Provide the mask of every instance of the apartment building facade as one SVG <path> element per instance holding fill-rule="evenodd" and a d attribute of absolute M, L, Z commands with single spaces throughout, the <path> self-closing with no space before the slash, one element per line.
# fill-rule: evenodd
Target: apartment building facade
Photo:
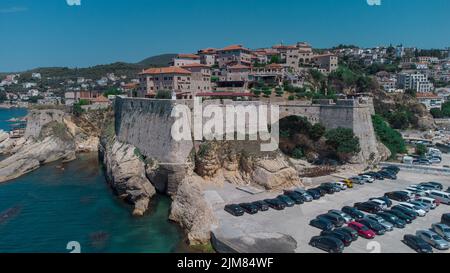
<path fill-rule="evenodd" d="M 201 62 L 200 56 L 193 54 L 179 54 L 173 59 L 173 63 L 172 65 L 176 67 L 181 67 L 186 65 L 195 64 L 200 64 Z"/>
<path fill-rule="evenodd" d="M 241 45 L 233 45 L 226 47 L 217 51 L 217 61 L 219 68 L 226 68 L 227 66 L 238 65 L 250 66 L 252 62 L 252 55 L 249 49 L 245 48 Z"/>
<path fill-rule="evenodd" d="M 175 66 L 170 67 L 156 68 L 151 68 L 143 71 L 139 76 L 140 83 L 139 86 L 138 97 L 153 97 L 161 90 L 165 90 L 174 92 L 178 95 L 187 95 L 187 97 L 193 96 L 192 92 L 191 79 L 192 74 L 190 70 Z"/>
<path fill-rule="evenodd" d="M 429 80 L 427 75 L 415 71 L 413 72 L 404 72 L 399 74 L 398 77 L 397 81 L 398 87 L 403 89 L 406 90 L 414 90 L 419 93 L 428 93 L 433 91 L 434 90 L 434 86 Z"/>
<path fill-rule="evenodd" d="M 314 62 L 317 67 L 322 70 L 326 71 L 328 73 L 335 71 L 338 67 L 338 56 L 333 54 L 324 54 L 320 55 L 317 55 L 313 57 Z"/>

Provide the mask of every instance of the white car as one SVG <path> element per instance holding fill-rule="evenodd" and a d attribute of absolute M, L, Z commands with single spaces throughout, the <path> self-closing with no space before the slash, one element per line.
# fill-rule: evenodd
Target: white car
<path fill-rule="evenodd" d="M 388 208 L 387 204 L 383 200 L 377 199 L 373 199 L 369 200 L 371 201 L 378 204 L 382 209 L 383 210 L 387 210 Z"/>
<path fill-rule="evenodd" d="M 407 190 L 403 190 L 399 192 L 403 192 L 407 194 L 410 199 L 415 199 L 415 195 L 416 196 L 414 192 Z"/>
<path fill-rule="evenodd" d="M 361 176 L 366 183 L 372 183 L 376 180 L 371 176 L 367 175 L 363 175 Z"/>
<path fill-rule="evenodd" d="M 416 200 L 426 204 L 430 206 L 431 209 L 435 209 L 437 206 L 437 201 L 436 203 L 435 199 L 427 197 L 421 197 Z"/>
<path fill-rule="evenodd" d="M 415 197 L 425 197 L 427 194 L 425 190 L 424 192 L 424 190 L 412 187 L 408 187 L 407 189 L 406 187 L 406 191 L 413 193 Z"/>
<path fill-rule="evenodd" d="M 348 188 L 346 184 L 342 182 L 335 182 L 334 184 L 340 188 L 342 190 L 346 190 Z"/>
<path fill-rule="evenodd" d="M 429 190 L 428 197 L 429 197 L 439 201 L 441 203 L 445 204 L 450 205 L 450 193 L 440 191 L 432 190 L 430 192 Z"/>
<path fill-rule="evenodd" d="M 420 217 L 424 217 L 426 214 L 426 212 L 422 209 L 419 208 L 419 207 L 409 203 L 403 202 L 398 204 L 401 206 L 409 209 L 410 209 L 416 212 L 417 212 Z"/>

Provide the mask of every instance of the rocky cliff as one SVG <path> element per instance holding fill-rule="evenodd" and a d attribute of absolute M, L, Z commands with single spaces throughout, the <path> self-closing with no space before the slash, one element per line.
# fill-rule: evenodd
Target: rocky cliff
<path fill-rule="evenodd" d="M 26 118 L 27 122 L 27 126 L 24 136 L 20 138 L 11 138 L 9 134 L 4 132 L 0 133 L 0 154 L 8 155 L 9 157 L 0 162 L 0 182 L 4 182 L 19 177 L 40 167 L 41 165 L 60 160 L 65 161 L 69 161 L 76 158 L 76 153 L 80 151 L 96 151 L 98 144 L 98 138 L 89 134 L 76 125 L 71 115 L 61 110 L 48 109 L 46 110 L 31 110 Z"/>

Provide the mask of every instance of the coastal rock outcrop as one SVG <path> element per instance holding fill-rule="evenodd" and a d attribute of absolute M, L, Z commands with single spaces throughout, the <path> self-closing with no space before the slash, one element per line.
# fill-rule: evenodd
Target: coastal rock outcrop
<path fill-rule="evenodd" d="M 106 174 L 108 181 L 113 189 L 120 198 L 126 201 L 134 206 L 133 215 L 138 216 L 142 216 L 148 209 L 151 198 L 156 192 L 153 186 L 146 176 L 145 164 L 139 156 L 139 152 L 134 146 L 117 141 L 114 137 L 110 138 L 104 137 L 101 139 L 100 154 L 106 169 Z"/>
<path fill-rule="evenodd" d="M 182 228 L 186 231 L 188 240 L 191 245 L 204 244 L 209 242 L 210 238 L 210 233 L 217 223 L 217 221 L 214 216 L 212 208 L 205 200 L 203 194 L 202 186 L 205 182 L 202 178 L 194 174 L 190 176 L 185 177 L 179 186 L 177 192 L 173 197 L 172 207 L 171 208 L 170 219 L 180 224 Z"/>

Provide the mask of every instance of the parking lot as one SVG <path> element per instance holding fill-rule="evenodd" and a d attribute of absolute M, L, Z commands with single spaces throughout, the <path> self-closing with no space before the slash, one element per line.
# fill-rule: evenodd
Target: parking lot
<path fill-rule="evenodd" d="M 237 190 L 233 186 L 229 185 L 219 188 L 208 190 L 210 196 L 216 196 L 214 209 L 219 222 L 218 226 L 214 233 L 220 240 L 227 241 L 239 239 L 252 238 L 257 234 L 277 234 L 290 236 L 298 243 L 295 252 L 304 253 L 322 253 L 322 251 L 308 245 L 311 238 L 320 234 L 320 230 L 309 225 L 310 221 L 320 214 L 325 213 L 332 209 L 340 209 L 344 206 L 352 206 L 357 202 L 367 201 L 369 198 L 382 196 L 387 192 L 404 189 L 413 184 L 417 184 L 421 182 L 434 181 L 442 183 L 446 190 L 450 185 L 450 178 L 446 176 L 427 175 L 402 171 L 398 175 L 398 180 L 386 180 L 364 185 L 355 185 L 355 188 L 331 195 L 327 195 L 318 200 L 300 205 L 280 211 L 271 210 L 253 215 L 246 214 L 241 217 L 232 216 L 223 210 L 223 203 L 218 200 L 228 203 L 238 203 L 255 201 L 274 197 L 278 194 L 265 192 L 253 195 Z M 443 213 L 450 213 L 450 206 L 442 205 L 431 211 L 424 217 L 420 217 L 403 229 L 397 229 L 382 236 L 378 236 L 373 240 L 368 240 L 361 237 L 349 247 L 345 248 L 344 253 L 368 253 L 372 252 L 393 253 L 413 253 L 414 251 L 400 241 L 405 234 L 415 234 L 417 230 L 429 229 L 433 223 L 439 222 Z M 450 251 L 440 251 L 433 249 L 434 253 L 450 253 Z M 265 252 L 271 252 L 270 249 L 264 249 Z M 249 251 L 253 250 L 250 245 Z"/>

